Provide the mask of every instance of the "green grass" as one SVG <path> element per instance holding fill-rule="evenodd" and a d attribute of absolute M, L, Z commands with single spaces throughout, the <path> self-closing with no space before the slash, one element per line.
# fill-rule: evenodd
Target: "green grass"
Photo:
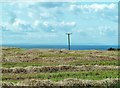
<path fill-rule="evenodd" d="M 106 60 L 96 61 L 85 61 L 78 60 L 71 62 L 68 64 L 77 66 L 84 65 L 113 65 L 118 66 L 119 64 L 118 65 L 118 60 L 106 61 L 108 60 L 104 61 Z"/>
<path fill-rule="evenodd" d="M 61 72 L 47 73 L 35 73 L 31 74 L 33 73 L 27 74 L 3 74 L 2 76 L 2 80 L 4 81 L 8 80 L 7 81 L 15 79 L 13 80 L 16 80 L 27 79 L 25 78 L 30 79 L 49 79 L 53 81 L 58 81 L 62 80 L 66 78 L 76 78 L 80 79 L 99 80 L 107 78 L 118 78 L 118 70 L 110 70 L 108 71 L 88 71 L 74 72 Z"/>
<path fill-rule="evenodd" d="M 2 63 L 2 67 L 10 68 L 13 67 L 21 67 L 34 66 L 52 66 L 63 65 L 63 64 L 63 63 L 56 61 L 54 62 L 6 62 Z M 103 60 L 99 61 L 91 61 L 93 60 L 89 61 L 77 60 L 73 60 L 75 61 L 71 61 L 69 62 L 64 64 L 64 65 L 71 65 L 75 66 L 86 65 L 112 65 L 116 66 L 120 65 L 118 64 L 118 60 L 106 61 L 108 60 L 104 61 L 105 60 L 101 61 Z"/>
<path fill-rule="evenodd" d="M 34 66 L 47 66 L 48 64 L 47 63 L 35 62 L 16 62 L 18 63 L 14 62 L 5 62 L 7 63 L 2 63 L 2 67 L 10 68 L 13 67 L 21 67 Z M 56 64 L 51 64 L 53 66 Z M 50 65 L 50 64 L 49 63 L 49 65 Z"/>
<path fill-rule="evenodd" d="M 78 65 L 76 66 L 83 65 L 113 65 L 118 66 L 118 62 L 117 58 L 118 52 L 116 51 L 107 51 L 91 50 L 80 50 L 76 51 L 70 50 L 72 51 L 65 50 L 60 52 L 60 50 L 54 50 L 51 52 L 48 50 L 38 50 L 40 49 L 33 50 L 29 50 L 17 48 L 9 48 L 7 49 L 3 49 L 3 59 L 7 60 L 1 64 L 3 65 L 1 66 L 5 67 L 9 67 L 7 68 L 14 67 L 18 67 L 35 66 L 49 66 L 64 65 L 62 64 L 67 65 Z M 9 61 L 14 61 L 15 58 L 15 62 L 11 62 Z M 26 52 L 31 52 L 33 53 L 28 53 Z M 42 58 L 42 62 L 41 60 Z M 35 59 L 36 58 L 38 59 Z M 29 62 L 26 62 L 27 61 Z"/>
<path fill-rule="evenodd" d="M 83 57 L 85 55 L 79 54 L 43 54 L 39 55 L 39 57 Z"/>

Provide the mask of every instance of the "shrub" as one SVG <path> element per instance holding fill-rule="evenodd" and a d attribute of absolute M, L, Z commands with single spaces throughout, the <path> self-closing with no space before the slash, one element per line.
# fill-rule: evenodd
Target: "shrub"
<path fill-rule="evenodd" d="M 118 50 L 119 52 L 120 48 L 115 49 L 117 48 L 109 48 L 108 51 L 114 51 Z"/>

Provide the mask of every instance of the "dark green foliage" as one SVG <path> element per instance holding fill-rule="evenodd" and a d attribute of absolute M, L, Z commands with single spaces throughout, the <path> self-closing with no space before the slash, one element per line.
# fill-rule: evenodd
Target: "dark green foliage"
<path fill-rule="evenodd" d="M 117 48 L 109 48 L 108 51 L 118 51 L 116 50 L 120 51 L 120 48 L 115 49 Z"/>

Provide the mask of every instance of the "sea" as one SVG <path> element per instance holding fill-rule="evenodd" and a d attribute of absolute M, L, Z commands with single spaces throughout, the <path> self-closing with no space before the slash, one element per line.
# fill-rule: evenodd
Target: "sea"
<path fill-rule="evenodd" d="M 35 48 L 40 49 L 68 49 L 68 45 L 1 45 L 4 47 L 15 47 L 19 48 L 32 49 L 37 49 Z M 116 48 L 117 50 L 118 46 L 116 45 L 71 45 L 70 48 L 70 50 L 106 50 L 110 48 Z"/>

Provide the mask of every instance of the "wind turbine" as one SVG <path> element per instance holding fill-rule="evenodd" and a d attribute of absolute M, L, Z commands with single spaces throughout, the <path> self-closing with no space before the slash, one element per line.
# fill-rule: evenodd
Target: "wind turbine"
<path fill-rule="evenodd" d="M 70 35 L 73 33 L 66 33 L 68 36 L 68 50 L 70 50 Z"/>

